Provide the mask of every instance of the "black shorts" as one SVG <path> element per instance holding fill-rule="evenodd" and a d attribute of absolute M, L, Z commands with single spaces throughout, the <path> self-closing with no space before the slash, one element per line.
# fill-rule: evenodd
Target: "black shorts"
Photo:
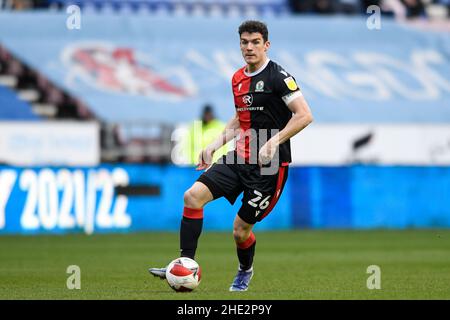
<path fill-rule="evenodd" d="M 196 180 L 201 182 L 207 186 L 215 199 L 219 198 L 223 196 L 233 205 L 237 198 L 243 191 L 242 205 L 237 215 L 248 224 L 254 224 L 265 218 L 271 211 L 277 202 L 282 192 L 288 176 L 288 165 L 281 166 L 275 170 L 275 174 L 269 175 L 262 175 L 260 166 L 256 164 L 227 164 L 220 160 L 214 164 Z"/>

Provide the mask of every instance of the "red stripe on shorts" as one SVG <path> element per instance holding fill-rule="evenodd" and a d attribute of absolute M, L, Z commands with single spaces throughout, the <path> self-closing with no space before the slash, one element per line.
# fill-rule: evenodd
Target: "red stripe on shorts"
<path fill-rule="evenodd" d="M 286 166 L 281 166 L 279 169 L 279 174 L 276 188 L 275 195 L 272 199 L 269 205 L 269 206 L 264 213 L 261 218 L 261 220 L 265 218 L 272 210 L 277 202 L 280 196 L 286 169 Z"/>

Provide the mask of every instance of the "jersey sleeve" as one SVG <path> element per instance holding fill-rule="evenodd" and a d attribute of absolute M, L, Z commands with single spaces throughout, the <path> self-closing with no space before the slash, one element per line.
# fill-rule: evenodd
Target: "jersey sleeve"
<path fill-rule="evenodd" d="M 298 97 L 303 95 L 296 82 L 295 78 L 284 70 L 280 70 L 276 72 L 274 78 L 274 90 L 275 94 L 281 98 L 287 106 L 291 101 L 292 101 Z"/>

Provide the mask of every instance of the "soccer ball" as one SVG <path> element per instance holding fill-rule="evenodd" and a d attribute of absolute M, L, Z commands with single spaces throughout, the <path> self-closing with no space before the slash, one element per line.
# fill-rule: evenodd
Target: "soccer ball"
<path fill-rule="evenodd" d="M 178 292 L 188 292 L 194 290 L 199 284 L 201 280 L 201 269 L 197 262 L 189 258 L 185 257 L 181 257 L 176 259 L 169 263 L 166 270 L 166 279 L 168 283 L 171 288 Z"/>

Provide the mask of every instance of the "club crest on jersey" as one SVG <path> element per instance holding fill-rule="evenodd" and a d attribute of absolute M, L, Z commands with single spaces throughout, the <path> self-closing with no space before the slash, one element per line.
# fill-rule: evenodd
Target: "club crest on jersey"
<path fill-rule="evenodd" d="M 251 106 L 253 101 L 253 96 L 251 95 L 245 95 L 242 99 L 243 103 L 247 106 Z"/>
<path fill-rule="evenodd" d="M 264 83 L 262 80 L 256 83 L 255 92 L 260 92 L 264 91 Z"/>
<path fill-rule="evenodd" d="M 298 88 L 296 83 L 294 79 L 293 79 L 291 75 L 290 77 L 284 79 L 284 81 L 289 89 L 292 91 L 296 90 Z"/>

